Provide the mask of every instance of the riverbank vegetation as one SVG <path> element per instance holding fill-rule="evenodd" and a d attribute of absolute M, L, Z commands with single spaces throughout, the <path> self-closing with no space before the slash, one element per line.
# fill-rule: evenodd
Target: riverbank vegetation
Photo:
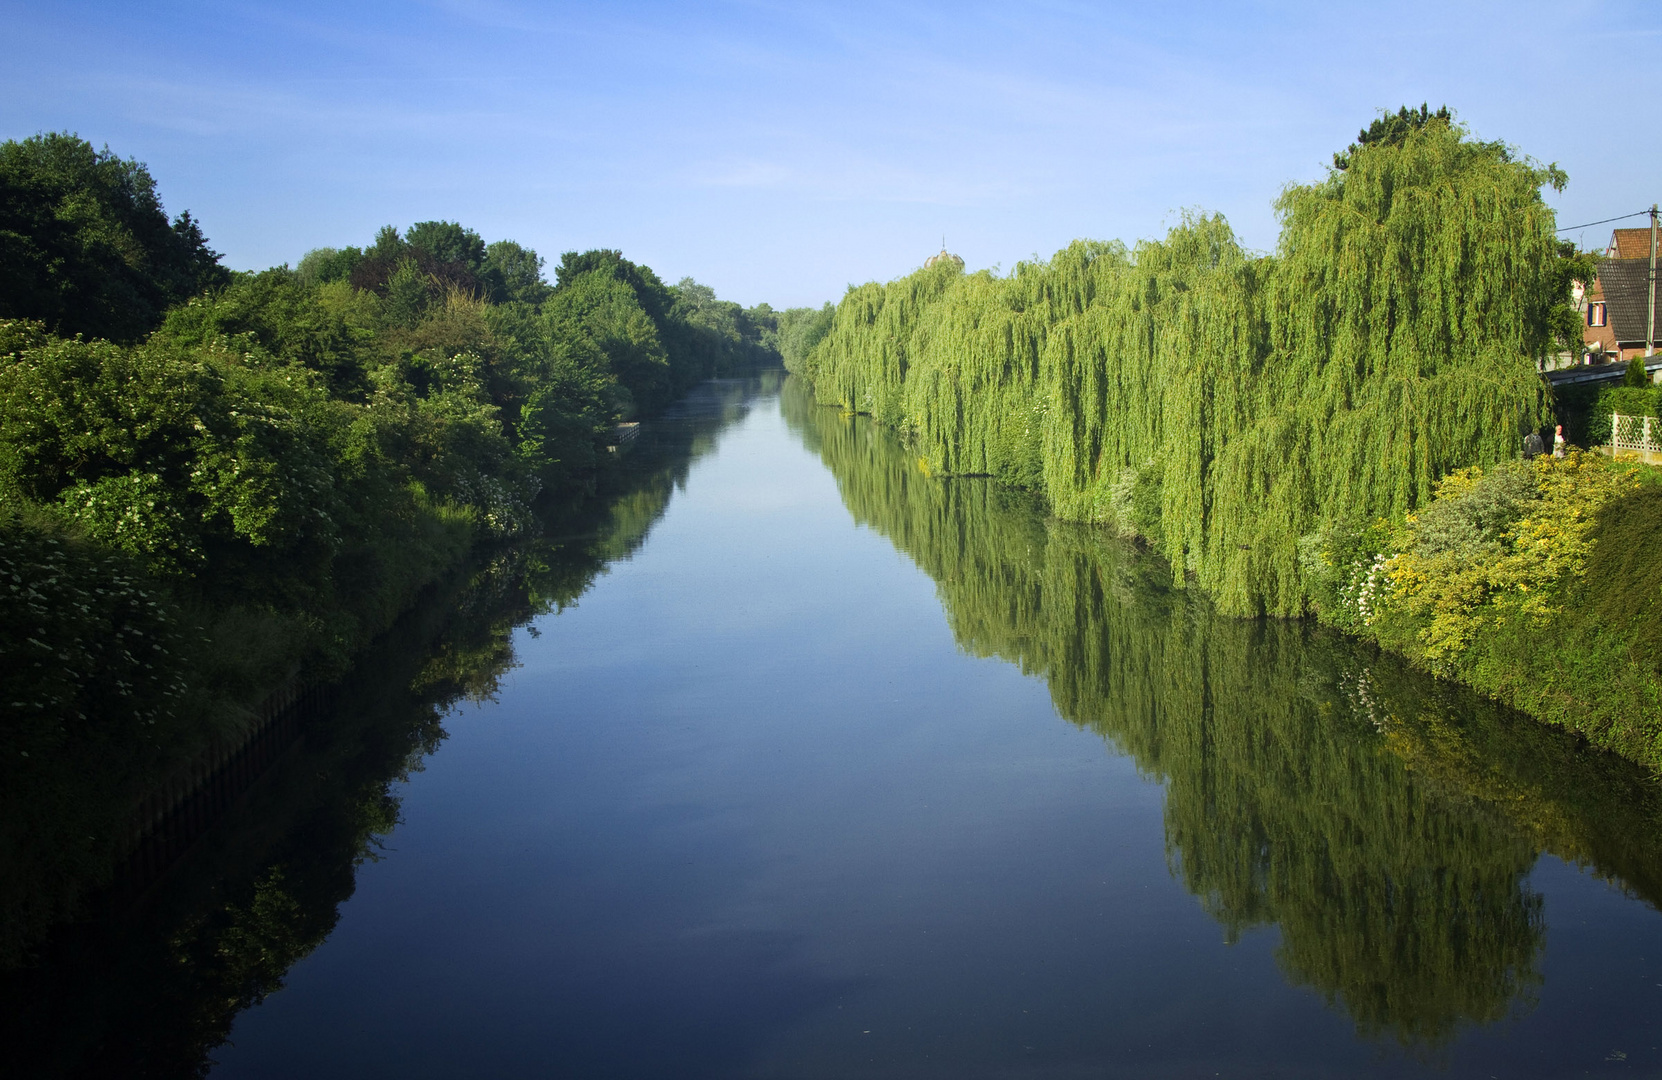
<path fill-rule="evenodd" d="M 721 428 L 741 415 L 754 384 L 733 380 L 699 393 L 698 410 L 637 441 L 615 469 L 601 477 L 596 497 L 567 507 L 538 535 L 482 550 L 440 581 L 362 654 L 301 738 L 161 882 L 126 883 L 151 893 L 141 906 L 122 895 L 107 897 L 95 913 L 103 917 L 39 944 L 47 953 L 28 969 L 5 971 L 26 926 L 15 917 L 39 896 L 69 895 L 108 874 L 106 868 L 88 864 L 79 878 L 49 859 L 52 852 L 76 851 L 87 827 L 104 830 L 130 808 L 123 796 L 131 768 L 116 756 L 54 760 L 55 783 L 32 788 L 62 795 L 47 812 L 19 816 L 30 804 L 12 788 L 0 792 L 0 850 L 31 859 L 9 858 L 0 881 L 0 922 L 8 930 L 0 954 L 0 1022 L 17 1068 L 31 1076 L 182 1076 L 202 1073 L 241 1011 L 281 987 L 288 968 L 328 937 L 362 860 L 374 858 L 399 818 L 399 783 L 445 740 L 444 716 L 458 701 L 488 699 L 515 662 L 512 634 L 535 617 L 575 602 L 610 563 L 636 550 Z M 759 376 L 764 388 L 780 374 L 775 369 Z"/>
<path fill-rule="evenodd" d="M 311 251 L 295 264 L 247 274 L 226 271 L 189 214 L 168 219 L 147 169 L 67 135 L 46 135 L 0 144 L 0 565 L 0 656 L 0 791 L 17 818 L 78 812 L 37 790 L 51 763 L 107 757 L 126 764 L 131 797 L 146 777 L 216 741 L 234 741 L 264 695 L 287 679 L 331 680 L 425 590 L 483 548 L 533 536 L 541 519 L 584 502 L 615 466 L 615 425 L 657 412 L 698 381 L 778 362 L 778 316 L 765 305 L 745 310 L 689 278 L 671 286 L 615 250 L 563 254 L 549 284 L 538 253 L 443 220 L 381 230 L 368 245 Z M 112 842 L 107 822 L 84 843 L 49 858 L 100 860 Z M 12 794 L 28 792 L 31 806 L 10 806 Z"/>
<path fill-rule="evenodd" d="M 885 537 L 933 579 L 958 646 L 974 655 L 1001 658 L 1046 681 L 1058 714 L 1106 740 L 1164 786 L 1166 848 L 1171 868 L 1233 942 L 1257 927 L 1278 927 L 1277 961 L 1290 978 L 1347 1011 L 1363 1035 L 1422 1048 L 1447 1044 L 1463 1029 L 1495 1022 L 1532 1002 L 1539 986 L 1546 926 L 1530 871 L 1543 852 L 1585 867 L 1653 904 L 1662 902 L 1662 790 L 1642 768 L 1454 685 L 1412 670 L 1406 662 L 1309 621 L 1223 617 L 1199 590 L 1174 588 L 1167 566 L 1145 546 L 1097 528 L 1057 520 L 1035 496 L 983 479 L 930 477 L 888 431 L 834 410 L 815 407 L 807 390 L 786 387 L 785 418 L 830 469 L 854 521 Z"/>
<path fill-rule="evenodd" d="M 1317 616 L 1352 625 L 1313 549 L 1336 553 L 1328 539 L 1402 530 L 1452 473 L 1517 460 L 1525 433 L 1551 428 L 1554 404 L 1536 361 L 1580 335 L 1568 303 L 1570 279 L 1587 274 L 1586 260 L 1558 241 L 1541 190 L 1567 178 L 1500 143 L 1475 140 L 1446 113 L 1419 109 L 1380 118 L 1318 183 L 1288 186 L 1276 204 L 1283 230 L 1274 254 L 1245 251 L 1221 217 L 1190 212 L 1164 239 L 1127 246 L 1078 240 L 1046 262 L 1021 262 L 1008 276 L 966 272 L 949 259 L 892 282 L 850 288 L 823 341 L 789 366 L 812 382 L 819 402 L 870 415 L 897 430 L 933 475 L 985 475 L 1043 494 L 1053 514 L 1136 537 L 1164 557 L 1177 584 L 1195 583 L 1228 615 Z M 1629 658 L 1598 666 L 1612 690 L 1580 708 L 1548 709 L 1545 702 L 1568 692 L 1552 673 L 1581 663 L 1580 643 L 1542 631 L 1531 643 L 1537 662 L 1478 681 L 1487 691 L 1662 767 L 1662 713 L 1657 710 L 1660 653 L 1643 651 L 1636 608 L 1608 628 Z M 1541 550 L 1585 542 L 1591 548 L 1546 561 L 1531 588 L 1568 589 L 1621 565 L 1596 554 L 1596 536 L 1571 529 L 1519 540 Z M 1606 504 L 1590 462 L 1581 483 L 1542 482 L 1555 519 L 1580 520 Z M 1461 678 L 1500 660 L 1411 649 L 1408 656 Z M 1400 574 L 1374 583 L 1379 603 L 1409 580 Z M 1557 599 L 1531 608 L 1540 618 L 1565 609 Z M 1620 713 L 1628 735 L 1604 738 Z M 1414 596 L 1459 590 L 1453 580 Z"/>
<path fill-rule="evenodd" d="M 1328 621 L 1373 640 L 1436 673 L 1459 679 L 1539 718 L 1571 728 L 1595 744 L 1660 770 L 1662 764 L 1662 565 L 1647 551 L 1647 540 L 1662 529 L 1662 472 L 1577 451 L 1560 460 L 1549 456 L 1453 471 L 1441 481 L 1432 502 L 1395 523 L 1382 519 L 1366 530 L 1334 529 L 1307 539 L 1306 555 L 1318 609 Z"/>

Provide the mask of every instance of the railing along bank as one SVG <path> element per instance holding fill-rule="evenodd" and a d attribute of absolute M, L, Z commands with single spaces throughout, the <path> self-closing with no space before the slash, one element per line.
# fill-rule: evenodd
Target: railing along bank
<path fill-rule="evenodd" d="M 306 684 L 296 672 L 254 709 L 251 722 L 234 738 L 215 742 L 151 789 L 138 801 L 119 853 L 124 869 L 118 876 L 121 890 L 130 894 L 142 893 L 184 854 L 196 840 L 296 742 L 305 722 L 326 704 L 328 688 Z"/>

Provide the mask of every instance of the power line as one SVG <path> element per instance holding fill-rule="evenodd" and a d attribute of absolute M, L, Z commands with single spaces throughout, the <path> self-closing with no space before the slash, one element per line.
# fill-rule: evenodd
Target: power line
<path fill-rule="evenodd" d="M 1647 209 L 1638 212 L 1573 226 L 1558 228 L 1556 232 L 1572 231 L 1579 229 L 1621 220 L 1633 217 L 1649 215 L 1651 211 Z"/>

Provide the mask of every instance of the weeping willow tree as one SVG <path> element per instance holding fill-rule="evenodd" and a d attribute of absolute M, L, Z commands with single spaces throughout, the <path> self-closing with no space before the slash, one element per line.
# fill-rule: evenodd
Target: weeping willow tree
<path fill-rule="evenodd" d="M 1141 534 L 1166 557 L 1179 581 L 1193 577 L 1230 614 L 1300 614 L 1310 599 L 1298 560 L 1298 539 L 1326 526 L 1402 515 L 1429 499 L 1434 481 L 1453 468 L 1511 457 L 1522 433 L 1545 422 L 1548 404 L 1533 361 L 1546 350 L 1556 295 L 1554 221 L 1539 192 L 1562 177 L 1433 115 L 1420 128 L 1357 148 L 1319 184 L 1289 187 L 1277 203 L 1283 234 L 1273 257 L 1245 252 L 1221 216 L 1189 215 L 1164 238 L 1134 248 L 1077 241 L 1045 263 L 1021 263 L 1005 278 L 961 272 L 948 260 L 893 282 L 852 288 L 804 369 L 821 402 L 868 414 L 902 431 L 935 474 L 985 474 L 1044 493 L 1055 515 Z"/>
<path fill-rule="evenodd" d="M 1197 591 L 1175 589 L 1160 562 L 1104 531 L 1048 518 L 1034 497 L 987 480 L 930 478 L 890 433 L 855 416 L 812 406 L 801 387 L 786 388 L 785 418 L 830 468 L 852 516 L 888 539 L 933 578 L 958 644 L 972 654 L 1003 659 L 1046 681 L 1059 715 L 1109 741 L 1166 788 L 1165 829 L 1170 868 L 1232 940 L 1257 926 L 1279 927 L 1278 961 L 1288 977 L 1346 1011 L 1364 1034 L 1416 1046 L 1441 1045 L 1466 1026 L 1493 1023 L 1534 998 L 1545 931 L 1541 902 L 1528 877 L 1540 850 L 1584 864 L 1654 904 L 1662 898 L 1662 794 L 1627 762 L 1582 752 L 1574 740 L 1308 623 L 1223 618 Z"/>

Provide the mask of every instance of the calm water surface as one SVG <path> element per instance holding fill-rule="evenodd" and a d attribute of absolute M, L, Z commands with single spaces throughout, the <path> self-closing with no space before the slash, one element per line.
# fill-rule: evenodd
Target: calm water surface
<path fill-rule="evenodd" d="M 1481 1076 L 1662 1075 L 1662 927 L 1653 787 L 1614 764 L 1309 628 L 1219 620 L 1169 583 L 1169 572 L 1095 532 L 1048 523 L 1026 501 L 982 482 L 929 480 L 881 430 L 811 405 L 798 386 L 757 394 L 693 464 L 646 538 L 572 605 L 514 631 L 515 667 L 492 699 L 454 708 L 442 744 L 398 787 L 403 817 L 376 860 L 362 862 L 333 932 L 261 1003 L 240 1015 L 211 1075 L 217 1080 L 275 1077 L 724 1077 Z M 715 407 L 708 390 L 665 427 Z"/>

